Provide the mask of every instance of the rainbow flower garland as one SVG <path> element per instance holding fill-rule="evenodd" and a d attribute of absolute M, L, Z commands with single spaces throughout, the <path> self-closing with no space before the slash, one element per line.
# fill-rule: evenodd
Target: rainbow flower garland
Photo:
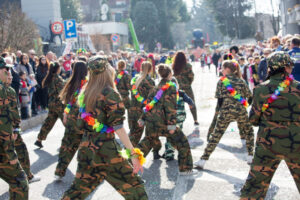
<path fill-rule="evenodd" d="M 132 94 L 134 95 L 138 102 L 142 103 L 140 104 L 145 104 L 145 105 L 147 104 L 147 100 L 144 98 L 139 94 L 135 84 L 136 82 L 137 76 L 136 76 L 131 80 L 132 90 Z"/>
<path fill-rule="evenodd" d="M 81 83 L 80 88 L 78 88 L 75 92 L 73 96 L 74 98 L 67 104 L 65 110 L 64 108 L 64 113 L 67 114 L 69 114 L 70 111 L 72 106 L 76 101 L 76 99 L 82 88 L 86 83 L 87 81 L 87 77 L 85 80 L 81 80 Z"/>
<path fill-rule="evenodd" d="M 132 151 L 128 149 L 125 149 L 119 152 L 122 157 L 126 159 L 129 159 L 133 157 L 138 158 L 139 161 L 142 166 L 146 161 L 145 156 L 144 158 L 144 154 L 139 148 L 135 148 L 134 148 L 132 153 Z M 132 154 L 133 153 L 133 156 Z"/>
<path fill-rule="evenodd" d="M 167 90 L 170 86 L 174 86 L 176 88 L 177 94 L 176 93 L 177 99 L 177 103 L 179 99 L 179 93 L 177 89 L 177 87 L 175 83 L 171 81 L 170 81 L 168 82 L 163 86 L 161 88 L 156 94 L 153 100 L 143 108 L 143 109 L 145 113 L 150 111 L 158 101 L 159 101 L 163 94 L 163 92 Z"/>
<path fill-rule="evenodd" d="M 123 70 L 123 71 L 120 72 L 117 76 L 117 77 L 115 81 L 115 85 L 118 85 L 119 82 L 122 78 L 124 74 L 128 74 L 128 72 Z"/>
<path fill-rule="evenodd" d="M 105 124 L 101 123 L 96 119 L 89 113 L 87 113 L 85 109 L 86 105 L 84 104 L 84 100 L 85 96 L 83 91 L 78 97 L 79 111 L 81 114 L 81 118 L 90 126 L 92 126 L 93 130 L 94 130 L 99 133 L 114 133 L 114 129 L 111 127 L 106 126 Z"/>
<path fill-rule="evenodd" d="M 226 76 L 224 76 L 220 79 L 224 85 L 229 92 L 232 97 L 237 100 L 246 108 L 248 108 L 249 105 L 246 99 L 245 99 L 239 94 L 237 92 L 232 86 L 229 80 Z"/>
<path fill-rule="evenodd" d="M 279 98 L 278 97 L 280 94 L 280 92 L 284 91 L 291 83 L 294 79 L 293 75 L 288 76 L 283 82 L 281 82 L 275 91 L 271 96 L 272 97 L 269 97 L 267 101 L 269 103 L 263 104 L 262 108 L 262 112 L 266 111 L 269 107 L 269 105 L 275 101 L 275 100 Z"/>

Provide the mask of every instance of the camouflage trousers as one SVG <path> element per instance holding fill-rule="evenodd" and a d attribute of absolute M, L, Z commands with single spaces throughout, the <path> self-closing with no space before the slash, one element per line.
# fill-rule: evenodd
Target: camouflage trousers
<path fill-rule="evenodd" d="M 33 179 L 33 174 L 31 172 L 30 167 L 30 163 L 29 154 L 26 145 L 23 140 L 20 134 L 18 134 L 17 139 L 15 141 L 15 150 L 17 154 L 18 158 L 19 161 L 21 165 L 27 176 L 27 177 L 29 181 L 32 177 Z"/>
<path fill-rule="evenodd" d="M 194 102 L 196 104 L 195 100 L 193 91 L 191 87 L 189 88 L 185 88 L 184 90 L 185 92 Z M 194 107 L 190 108 L 194 121 L 198 121 L 197 118 L 197 112 L 196 105 Z"/>
<path fill-rule="evenodd" d="M 300 129 L 299 125 L 295 124 L 283 124 L 277 123 L 272 123 L 272 127 L 270 127 L 270 124 L 266 125 L 260 127 L 258 132 L 254 157 L 251 166 L 249 174 L 245 184 L 241 191 L 241 199 L 246 200 L 251 199 L 259 199 L 263 200 L 265 197 L 269 186 L 273 176 L 281 161 L 284 160 L 286 163 L 293 177 L 300 194 L 300 133 Z"/>
<path fill-rule="evenodd" d="M 122 102 L 123 102 L 126 109 L 129 110 L 130 106 L 130 103 L 131 101 L 128 95 L 126 96 L 127 95 L 122 95 Z"/>
<path fill-rule="evenodd" d="M 63 107 L 61 106 L 56 106 L 58 107 L 53 106 L 49 106 L 49 112 L 47 117 L 44 122 L 40 131 L 38 135 L 38 139 L 41 140 L 46 140 L 47 136 L 52 129 L 56 122 L 59 117 L 63 122 Z"/>
<path fill-rule="evenodd" d="M 159 146 L 157 143 L 158 140 L 160 144 L 159 137 L 160 136 L 162 136 L 167 137 L 168 141 L 174 148 L 178 150 L 178 159 L 179 171 L 187 171 L 192 169 L 193 167 L 193 161 L 190 148 L 188 141 L 186 137 L 183 133 L 180 128 L 177 127 L 177 128 L 173 134 L 170 134 L 166 126 L 164 127 L 159 127 L 154 123 L 146 123 L 146 135 L 138 145 L 138 148 L 140 148 L 146 157 L 153 147 L 158 148 Z"/>
<path fill-rule="evenodd" d="M 127 200 L 146 200 L 148 199 L 142 179 L 133 173 L 133 169 L 129 162 L 121 157 L 118 152 L 119 146 L 115 140 L 103 141 L 102 140 L 93 135 L 85 134 L 83 137 L 78 154 L 78 165 L 75 179 L 72 184 L 69 190 L 66 191 L 62 199 L 65 200 L 82 200 L 88 197 L 89 194 L 94 191 L 97 186 L 105 180 L 110 184 Z M 98 143 L 91 142 L 92 140 Z M 96 144 L 102 145 L 100 147 Z M 95 140 L 91 139 L 95 137 Z"/>
<path fill-rule="evenodd" d="M 210 136 L 208 140 L 208 143 L 202 156 L 201 159 L 206 160 L 208 160 L 210 156 L 218 144 L 223 135 L 231 122 L 237 121 L 240 131 L 241 133 L 242 131 L 245 136 L 248 155 L 253 155 L 254 137 L 253 128 L 248 118 L 246 110 L 236 110 L 233 109 L 225 111 L 221 110 L 219 115 L 217 119 L 216 124 L 214 131 Z"/>
<path fill-rule="evenodd" d="M 130 130 L 130 134 L 129 135 L 131 142 L 134 147 L 138 144 L 141 139 L 144 129 L 144 127 L 140 127 L 138 123 L 138 121 L 140 118 L 142 114 L 142 111 L 140 107 L 132 106 L 128 111 L 129 118 L 128 119 L 129 126 Z"/>
<path fill-rule="evenodd" d="M 2 179 L 9 184 L 9 188 L 10 200 L 27 200 L 28 198 L 28 193 L 29 189 L 28 182 L 26 175 L 19 162 L 16 163 L 18 164 L 12 165 L 7 162 L 1 162 L 0 165 L 0 178 Z"/>
<path fill-rule="evenodd" d="M 55 175 L 62 177 L 64 177 L 67 169 L 74 156 L 78 149 L 83 135 L 78 133 L 79 132 L 76 128 L 69 126 L 65 128 L 65 131 L 64 136 L 62 140 L 61 146 L 59 152 L 59 156 L 57 167 L 56 165 Z"/>

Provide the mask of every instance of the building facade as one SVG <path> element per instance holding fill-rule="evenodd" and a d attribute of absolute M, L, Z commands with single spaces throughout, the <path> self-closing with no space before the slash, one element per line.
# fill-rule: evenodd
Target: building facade
<path fill-rule="evenodd" d="M 283 35 L 290 34 L 299 34 L 300 32 L 300 0 L 281 0 L 280 3 L 281 20 L 282 28 L 282 33 Z"/>

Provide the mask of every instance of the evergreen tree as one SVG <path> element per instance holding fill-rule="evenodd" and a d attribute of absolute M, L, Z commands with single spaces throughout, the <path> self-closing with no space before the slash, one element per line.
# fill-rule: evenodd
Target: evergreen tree
<path fill-rule="evenodd" d="M 60 0 L 61 8 L 61 13 L 63 20 L 71 19 L 75 19 L 78 22 L 80 22 L 82 18 L 80 10 L 80 4 L 79 0 Z"/>

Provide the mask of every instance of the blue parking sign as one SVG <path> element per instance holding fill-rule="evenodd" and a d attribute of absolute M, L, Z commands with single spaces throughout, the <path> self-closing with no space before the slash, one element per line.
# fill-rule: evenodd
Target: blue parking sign
<path fill-rule="evenodd" d="M 65 39 L 72 39 L 77 38 L 76 22 L 74 19 L 72 20 L 66 20 L 64 21 L 64 25 Z"/>

